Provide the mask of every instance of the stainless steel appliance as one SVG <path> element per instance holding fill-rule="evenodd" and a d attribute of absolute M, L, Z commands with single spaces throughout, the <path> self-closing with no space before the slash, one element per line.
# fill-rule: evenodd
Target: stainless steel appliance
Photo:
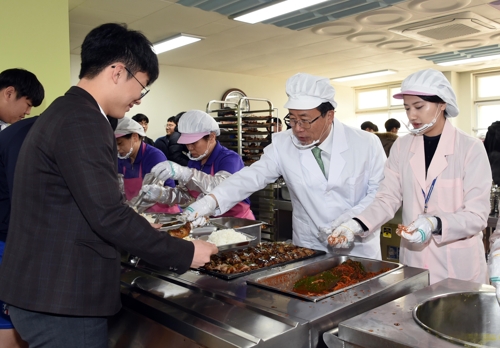
<path fill-rule="evenodd" d="M 261 348 L 285 346 L 291 348 L 326 347 L 322 337 L 324 332 L 336 327 L 340 322 L 424 287 L 428 285 L 428 271 L 407 267 L 400 268 L 328 298 L 315 302 L 304 301 L 295 297 L 248 285 L 246 282 L 338 256 L 327 254 L 231 280 L 219 279 L 194 270 L 178 275 L 159 269 L 140 261 L 137 267 L 124 263 L 121 290 L 124 309 L 109 321 L 110 347 L 120 348 L 125 347 L 205 347 L 214 348 L 237 347 L 256 347 Z"/>
<path fill-rule="evenodd" d="M 496 300 L 493 286 L 453 279 L 446 279 L 437 283 L 349 319 L 340 323 L 337 330 L 331 330 L 324 333 L 323 338 L 329 348 L 343 348 L 362 347 L 371 348 L 390 347 L 394 348 L 403 347 L 455 347 L 459 346 L 476 347 L 500 347 L 500 308 Z M 429 327 L 420 326 L 414 318 L 414 312 L 417 319 Z M 459 343 L 456 338 L 461 339 L 468 339 L 470 343 Z"/>

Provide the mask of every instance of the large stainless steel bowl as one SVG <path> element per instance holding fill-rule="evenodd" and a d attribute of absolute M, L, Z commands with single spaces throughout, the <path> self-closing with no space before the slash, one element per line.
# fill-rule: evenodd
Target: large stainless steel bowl
<path fill-rule="evenodd" d="M 445 295 L 433 297 L 415 307 L 413 311 L 413 318 L 420 326 L 442 338 L 467 347 L 500 347 L 500 307 L 498 303 L 494 292 L 465 292 L 461 293 L 450 293 Z"/>

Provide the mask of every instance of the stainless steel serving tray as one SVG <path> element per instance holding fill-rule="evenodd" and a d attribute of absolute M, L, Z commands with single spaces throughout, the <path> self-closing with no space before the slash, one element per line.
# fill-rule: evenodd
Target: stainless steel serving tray
<path fill-rule="evenodd" d="M 236 249 L 247 246 L 252 242 L 256 240 L 258 238 L 255 236 L 240 232 L 237 233 L 240 233 L 246 237 L 246 241 L 244 241 L 236 243 L 222 245 L 218 246 L 218 251 Z M 208 241 L 209 235 L 205 234 L 200 236 L 195 239 L 197 239 L 205 241 Z"/>
<path fill-rule="evenodd" d="M 281 293 L 315 302 L 334 295 L 364 283 L 372 281 L 388 273 L 403 267 L 402 264 L 378 260 L 355 257 L 346 255 L 344 256 L 335 256 L 292 269 L 275 273 L 270 275 L 252 279 L 247 281 L 248 284 L 260 287 Z M 368 280 L 360 282 L 333 292 L 327 294 L 315 296 L 309 296 L 293 292 L 293 287 L 296 282 L 304 277 L 311 276 L 335 267 L 348 260 L 359 261 L 364 267 L 366 271 L 373 272 L 377 272 L 385 268 L 390 268 L 390 271 L 381 274 Z"/>

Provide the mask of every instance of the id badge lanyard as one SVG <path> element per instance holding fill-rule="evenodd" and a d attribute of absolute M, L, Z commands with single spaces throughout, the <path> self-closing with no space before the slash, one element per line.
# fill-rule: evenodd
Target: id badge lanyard
<path fill-rule="evenodd" d="M 434 186 L 437 179 L 437 176 L 432 182 L 427 195 L 425 193 L 423 189 L 422 188 L 422 192 L 424 197 L 424 204 L 425 202 L 424 209 L 424 214 L 426 214 L 427 213 L 428 205 L 429 200 L 431 195 L 433 191 Z"/>

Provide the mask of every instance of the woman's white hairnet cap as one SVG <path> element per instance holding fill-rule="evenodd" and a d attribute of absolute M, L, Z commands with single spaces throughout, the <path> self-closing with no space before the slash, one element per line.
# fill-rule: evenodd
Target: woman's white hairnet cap
<path fill-rule="evenodd" d="M 145 131 L 144 133 L 144 128 L 137 122 L 128 117 L 122 117 L 124 118 L 118 120 L 117 126 L 114 132 L 115 136 L 115 138 L 117 138 L 130 134 L 136 133 L 144 138 L 146 135 Z"/>
<path fill-rule="evenodd" d="M 184 113 L 180 118 L 178 124 L 178 129 L 181 134 L 178 140 L 178 143 L 183 144 L 191 144 L 197 141 L 206 135 L 210 134 L 211 132 L 215 132 L 217 136 L 220 135 L 220 130 L 218 125 L 214 118 L 204 112 L 200 110 L 191 110 Z"/>
<path fill-rule="evenodd" d="M 427 70 L 422 70 L 410 75 L 402 82 L 401 92 L 392 96 L 396 99 L 403 99 L 403 95 L 430 96 L 439 96 L 446 104 L 446 112 L 448 117 L 455 117 L 459 114 L 459 110 L 456 99 L 456 96 L 448 80 L 441 71 L 433 69 L 425 69 Z"/>
<path fill-rule="evenodd" d="M 286 92 L 289 98 L 284 107 L 288 109 L 307 110 L 313 109 L 325 102 L 330 102 L 335 109 L 337 105 L 334 99 L 335 91 L 328 78 L 315 76 L 304 73 L 299 73 L 287 79 L 286 86 Z"/>

